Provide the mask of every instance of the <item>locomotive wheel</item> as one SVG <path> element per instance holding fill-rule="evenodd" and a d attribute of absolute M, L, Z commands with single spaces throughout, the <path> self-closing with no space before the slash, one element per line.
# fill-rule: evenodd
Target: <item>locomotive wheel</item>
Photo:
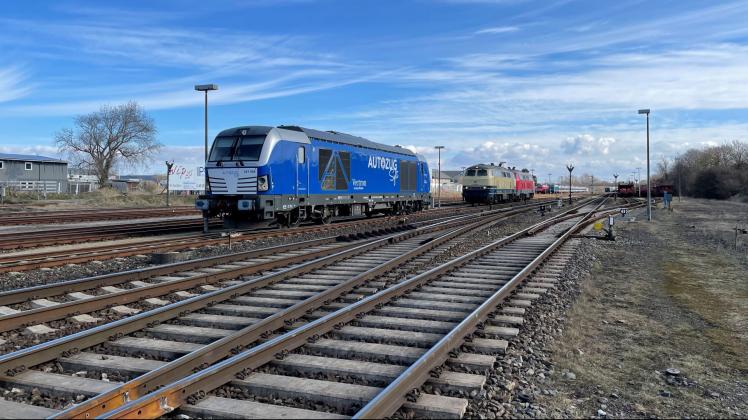
<path fill-rule="evenodd" d="M 288 213 L 288 227 L 295 227 L 299 225 L 301 220 L 300 219 L 300 212 L 298 208 L 296 208 Z"/>
<path fill-rule="evenodd" d="M 278 226 L 282 229 L 290 228 L 298 226 L 300 222 L 298 208 L 287 213 L 281 214 L 277 214 L 276 218 Z"/>
<path fill-rule="evenodd" d="M 324 208 L 320 217 L 316 219 L 317 223 L 324 225 L 329 225 L 332 221 L 332 212 L 329 208 Z"/>

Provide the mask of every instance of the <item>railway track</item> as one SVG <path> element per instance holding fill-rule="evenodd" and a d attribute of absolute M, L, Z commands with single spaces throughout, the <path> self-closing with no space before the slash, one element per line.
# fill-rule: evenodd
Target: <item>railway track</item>
<path fill-rule="evenodd" d="M 7 272 L 18 272 L 47 267 L 53 267 L 121 257 L 146 254 L 150 252 L 157 252 L 177 251 L 204 246 L 228 244 L 229 238 L 218 233 L 205 235 L 201 233 L 170 239 L 159 239 L 131 244 L 111 244 L 81 249 L 74 249 L 54 251 L 46 251 L 5 256 L 0 253 L 0 273 Z M 290 230 L 264 230 L 257 232 L 249 230 L 233 232 L 240 234 L 234 241 L 244 241 L 262 238 L 307 234 L 311 232 L 327 232 L 333 229 L 345 228 L 358 224 L 379 224 L 398 221 L 403 217 L 391 217 L 386 219 L 379 218 L 340 222 L 321 226 L 305 226 Z M 454 214 L 455 208 L 434 210 L 416 215 L 407 216 L 409 220 L 422 220 L 436 216 Z M 13 247 L 18 243 L 9 238 L 8 244 L 4 245 L 0 233 L 0 249 Z M 466 213 L 482 210 L 482 208 L 466 208 L 462 210 Z M 549 204 L 545 202 L 532 204 Z M 34 242 L 28 241 L 29 246 Z"/>
<path fill-rule="evenodd" d="M 287 333 L 274 335 L 260 344 L 210 366 L 198 364 L 203 360 L 187 357 L 165 365 L 108 393 L 109 399 L 97 398 L 61 413 L 60 417 L 89 413 L 108 418 L 155 418 L 179 409 L 182 413 L 199 417 L 254 417 L 342 418 L 353 415 L 360 418 L 382 418 L 403 410 L 402 416 L 459 417 L 464 413 L 468 396 L 482 387 L 485 377 L 482 372 L 492 367 L 496 356 L 506 350 L 507 339 L 517 334 L 525 308 L 554 287 L 554 277 L 563 269 L 558 262 L 544 264 L 594 213 L 598 206 L 590 206 L 582 214 L 563 216 L 499 240 L 420 274 L 393 283 L 374 294 L 354 302 L 342 300 L 329 302 L 320 309 L 308 310 L 305 319 L 293 323 Z M 240 336 L 230 344 L 248 345 L 246 337 Z M 123 396 L 141 396 L 122 405 Z M 562 261 L 571 255 L 568 251 L 556 255 Z M 522 284 L 530 276 L 534 276 L 532 282 Z M 246 330 L 238 334 L 252 334 Z"/>
<path fill-rule="evenodd" d="M 84 209 L 65 211 L 13 212 L 0 212 L 0 225 L 8 226 L 15 225 L 49 224 L 72 223 L 90 221 L 115 220 L 130 220 L 138 218 L 169 217 L 190 215 L 197 216 L 201 213 L 191 206 L 179 206 L 175 207 L 162 207 L 129 209 L 113 208 L 91 209 Z"/>
<path fill-rule="evenodd" d="M 182 376 L 190 373 L 194 363 L 213 363 L 252 343 L 291 325 L 298 319 L 333 305 L 343 305 L 362 299 L 401 279 L 402 275 L 392 271 L 393 267 L 407 265 L 426 266 L 456 238 L 476 230 L 489 228 L 491 224 L 521 210 L 505 211 L 484 215 L 483 220 L 467 223 L 469 215 L 363 244 L 350 244 L 353 248 L 302 263 L 296 260 L 297 266 L 282 268 L 237 284 L 223 283 L 224 288 L 193 297 L 152 310 L 3 356 L 0 360 L 0 371 L 5 372 L 2 381 L 6 386 L 19 387 L 38 394 L 42 391 L 66 395 L 61 399 L 82 398 L 104 393 L 91 400 L 91 409 L 98 409 L 103 398 L 105 409 L 125 402 L 115 383 L 102 381 L 98 375 L 108 372 L 107 380 L 126 380 L 144 373 L 135 381 L 150 380 L 162 383 L 171 377 L 161 375 L 161 366 L 175 359 L 182 362 Z M 28 416 L 32 408 L 5 401 L 6 414 L 21 409 Z M 126 390 L 129 400 L 141 395 L 138 387 Z M 40 408 L 35 415 L 48 415 L 56 412 Z M 112 387 L 116 396 L 108 398 L 104 391 Z M 381 282 L 379 278 L 384 273 L 390 273 L 389 281 Z M 287 256 L 274 252 L 277 261 Z M 178 371 L 168 368 L 171 376 Z"/>
<path fill-rule="evenodd" d="M 203 229 L 203 218 L 183 218 L 175 220 L 153 221 L 111 225 L 103 225 L 88 227 L 73 227 L 20 232 L 8 232 L 0 233 L 0 250 L 22 249 L 46 246 L 125 238 L 134 236 L 183 232 Z M 213 228 L 221 226 L 220 221 L 210 221 Z"/>

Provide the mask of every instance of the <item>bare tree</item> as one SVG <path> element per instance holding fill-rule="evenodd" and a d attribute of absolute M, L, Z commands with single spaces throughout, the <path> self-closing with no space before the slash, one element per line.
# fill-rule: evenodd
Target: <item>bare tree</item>
<path fill-rule="evenodd" d="M 130 164 L 135 164 L 151 158 L 162 146 L 155 139 L 156 130 L 154 122 L 136 102 L 130 102 L 126 104 L 113 106 L 105 105 L 98 111 L 76 117 L 74 129 L 64 129 L 56 134 L 56 143 L 60 151 L 69 155 L 72 161 L 80 167 L 92 170 L 97 175 L 99 186 L 105 186 L 114 165 L 119 162 Z"/>
<path fill-rule="evenodd" d="M 669 177 L 670 161 L 663 155 L 657 165 L 658 169 L 657 168 L 657 173 L 663 181 L 668 181 Z"/>

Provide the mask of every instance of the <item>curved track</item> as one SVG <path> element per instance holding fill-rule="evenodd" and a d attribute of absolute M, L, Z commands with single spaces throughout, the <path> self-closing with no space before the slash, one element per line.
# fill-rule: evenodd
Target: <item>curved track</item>
<path fill-rule="evenodd" d="M 20 386 L 29 386 L 42 371 L 28 370 L 20 366 L 33 366 L 62 357 L 64 366 L 79 366 L 75 363 L 86 363 L 100 356 L 76 356 L 76 350 L 108 343 L 114 337 L 113 345 L 121 355 L 130 340 L 130 350 L 148 353 L 147 349 L 132 342 L 135 337 L 123 337 L 124 331 L 135 332 L 146 329 L 148 334 L 165 334 L 173 339 L 181 336 L 190 351 L 194 351 L 197 343 L 221 338 L 221 334 L 235 335 L 232 330 L 260 320 L 251 317 L 261 317 L 278 312 L 284 315 L 267 318 L 281 323 L 276 328 L 284 327 L 292 318 L 287 318 L 291 312 L 302 310 L 294 316 L 301 316 L 308 308 L 293 303 L 313 301 L 320 307 L 328 300 L 343 295 L 370 294 L 377 290 L 360 286 L 373 275 L 390 271 L 395 267 L 412 260 L 454 237 L 474 229 L 489 227 L 493 223 L 523 210 L 489 212 L 477 221 L 475 215 L 457 217 L 400 234 L 388 235 L 378 240 L 363 240 L 357 243 L 318 245 L 333 253 L 324 257 L 308 253 L 295 261 L 286 254 L 272 253 L 278 266 L 277 271 L 235 284 L 221 284 L 224 288 L 98 327 L 4 356 L 0 360 L 0 365 L 6 374 L 5 383 L 13 382 Z M 117 356 L 111 356 L 106 364 L 112 367 L 119 366 Z M 234 345 L 227 347 L 223 344 L 222 349 L 229 354 Z M 260 337 L 266 330 L 254 327 Z M 179 350 L 172 349 L 171 356 L 180 355 Z M 44 383 L 32 385 L 38 389 L 44 389 Z M 157 350 L 162 356 L 170 350 Z M 173 326 L 156 324 L 167 321 Z M 222 352 L 210 351 L 213 357 Z M 62 380 L 58 374 L 52 381 Z M 313 247 L 305 246 L 308 251 L 314 251 Z M 258 262 L 267 265 L 273 261 Z M 223 305 L 215 302 L 229 301 Z M 438 232 L 447 232 L 437 237 Z M 284 262 L 287 268 L 280 267 Z"/>
<path fill-rule="evenodd" d="M 522 307 L 553 287 L 552 282 L 536 281 L 520 287 L 525 279 L 535 272 L 539 279 L 556 271 L 552 265 L 542 266 L 595 212 L 597 204 L 576 215 L 562 216 L 502 239 L 415 276 L 400 281 L 354 303 L 334 301 L 308 315 L 287 333 L 276 336 L 259 345 L 174 382 L 140 398 L 102 415 L 109 418 L 155 418 L 179 408 L 192 416 L 290 416 L 310 418 L 348 416 L 380 418 L 392 415 L 401 408 L 420 416 L 437 417 L 459 417 L 467 404 L 462 396 L 482 387 L 483 375 L 452 370 L 449 366 L 468 366 L 479 369 L 492 366 L 494 357 L 488 354 L 501 354 L 508 343 L 501 338 L 516 332 L 507 326 L 521 321 Z M 155 385 L 139 379 L 132 382 L 133 387 Z M 438 392 L 430 393 L 418 391 L 422 386 Z M 497 312 L 497 304 L 510 304 Z M 482 337 L 473 337 L 479 326 Z M 513 292 L 514 300 L 506 301 Z"/>
<path fill-rule="evenodd" d="M 226 244 L 231 240 L 225 233 L 213 233 L 207 234 L 198 233 L 181 236 L 177 238 L 148 240 L 130 244 L 108 244 L 84 248 L 47 251 L 17 253 L 5 256 L 0 253 L 0 272 L 18 272 L 46 267 L 51 267 L 144 254 L 151 252 L 159 252 L 176 251 L 204 246 Z M 304 226 L 293 229 L 236 230 L 231 232 L 237 242 L 261 238 L 300 235 L 304 234 L 333 232 L 337 229 L 363 224 L 374 225 L 389 224 L 393 225 L 402 221 L 403 216 L 393 216 L 368 219 L 343 220 L 329 225 Z M 39 234 L 46 237 L 39 240 L 31 238 L 27 240 L 20 238 L 18 234 L 0 234 L 0 249 L 8 249 L 39 246 L 45 243 L 68 240 L 68 236 L 76 237 L 80 232 L 67 235 L 62 231 L 63 235 L 48 232 Z M 456 208 L 436 209 L 407 216 L 405 220 L 418 221 L 455 214 Z M 83 230 L 84 241 L 90 238 L 104 239 L 100 233 L 93 233 Z M 480 211 L 488 207 L 464 207 L 459 210 L 465 213 Z M 540 206 L 543 202 L 529 204 Z"/>

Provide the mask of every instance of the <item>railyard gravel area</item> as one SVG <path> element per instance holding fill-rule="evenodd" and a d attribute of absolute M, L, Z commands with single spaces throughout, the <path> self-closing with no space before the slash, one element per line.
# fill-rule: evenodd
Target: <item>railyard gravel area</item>
<path fill-rule="evenodd" d="M 87 276 L 150 266 L 150 258 L 144 256 L 118 259 L 110 261 L 96 262 L 44 270 L 36 270 L 23 273 L 11 277 L 19 287 L 24 287 L 55 282 Z M 531 211 L 513 216 L 475 234 L 458 240 L 456 245 L 448 255 L 460 255 L 491 241 L 508 235 L 518 230 L 536 223 L 542 219 L 538 212 Z M 70 319 L 65 319 L 47 322 L 48 326 L 57 330 L 45 335 L 43 341 L 72 334 L 88 328 L 121 319 L 123 315 L 115 313 L 110 309 L 103 309 L 89 313 L 99 321 L 93 323 L 81 324 Z M 0 355 L 41 343 L 41 338 L 36 335 L 26 335 L 22 331 L 15 330 L 0 333 Z M 237 252 L 278 245 L 292 241 L 316 239 L 315 233 L 291 238 L 272 238 L 237 243 L 232 245 L 231 252 Z M 228 246 L 213 246 L 197 249 L 191 258 L 205 257 L 229 253 Z M 130 303 L 128 307 L 144 311 L 154 308 L 142 303 Z M 173 302 L 181 299 L 171 294 L 159 298 Z M 400 276 L 411 273 L 406 267 L 397 271 Z M 356 227 L 346 228 L 345 233 L 356 233 Z M 6 283 L 2 283 L 6 290 L 13 288 Z M 122 288 L 131 288 L 127 284 L 117 285 Z M 197 289 L 189 289 L 193 293 L 202 293 Z M 446 255 L 446 259 L 452 258 Z"/>
<path fill-rule="evenodd" d="M 734 245 L 734 225 L 748 222 L 748 204 L 688 199 L 674 205 L 674 211 L 654 210 L 655 223 L 647 224 L 645 211 L 637 210 L 616 224 L 618 238 L 615 242 L 584 239 L 556 291 L 533 303 L 517 338 L 511 343 L 506 355 L 499 358 L 484 390 L 471 403 L 466 416 L 482 418 L 514 417 L 593 418 L 624 417 L 745 417 L 748 412 L 748 368 L 744 356 L 748 347 L 748 260 L 748 235 L 740 237 L 737 250 Z"/>
<path fill-rule="evenodd" d="M 0 273 L 0 291 L 4 291 L 47 284 L 64 281 L 154 266 L 149 255 L 137 255 L 130 257 L 120 257 L 109 260 L 99 261 L 48 268 L 19 272 Z M 321 236 L 319 232 L 305 234 L 263 238 L 242 241 L 240 237 L 233 241 L 230 250 L 228 244 L 228 237 L 225 245 L 211 245 L 184 252 L 189 252 L 189 258 L 194 259 L 229 254 L 229 253 L 247 251 L 307 240 L 317 239 Z M 507 234 L 541 220 L 540 214 L 535 211 L 514 216 L 496 226 L 506 226 Z M 370 230 L 371 226 L 353 226 L 337 228 L 333 234 L 340 235 L 348 235 Z M 395 226 L 398 222 L 393 222 L 391 226 Z"/>
<path fill-rule="evenodd" d="M 505 236 L 514 232 L 518 229 L 536 223 L 541 217 L 535 213 L 518 215 L 477 232 L 469 237 L 463 237 L 455 241 L 454 246 L 442 256 L 425 264 L 428 268 L 434 265 L 439 261 L 451 259 L 481 246 L 486 243 Z M 70 404 L 70 400 L 62 398 L 50 398 L 24 390 L 6 387 L 0 389 L 4 394 L 6 399 L 25 402 L 52 408 L 62 408 Z M 409 264 L 385 277 L 392 281 L 396 281 L 413 272 L 423 268 L 424 263 Z M 53 363 L 41 367 L 45 372 L 62 373 L 74 373 L 79 376 L 83 376 L 98 379 L 97 373 L 88 372 L 70 372 Z M 60 329 L 60 334 L 69 334 L 75 332 L 82 327 L 61 321 L 53 326 Z M 7 340 L 7 344 L 13 344 L 20 347 L 32 344 L 34 339 L 17 335 Z M 117 318 L 101 310 L 93 315 L 102 318 L 103 323 Z M 122 380 L 129 379 L 125 376 L 119 377 L 109 376 L 107 380 Z M 233 394 L 229 389 L 220 392 L 229 392 Z"/>

